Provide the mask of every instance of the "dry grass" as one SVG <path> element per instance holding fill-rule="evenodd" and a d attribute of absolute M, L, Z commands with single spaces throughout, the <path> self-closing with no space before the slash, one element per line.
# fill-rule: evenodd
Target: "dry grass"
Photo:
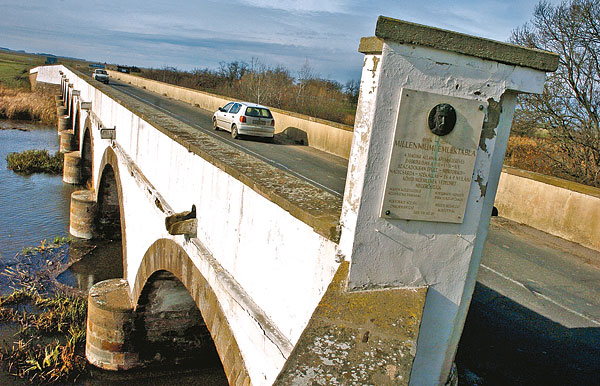
<path fill-rule="evenodd" d="M 16 289 L 10 295 L 0 296 L 0 323 L 16 324 L 19 328 L 14 341 L 0 345 L 0 364 L 12 375 L 27 379 L 33 384 L 63 383 L 77 379 L 88 368 L 84 355 L 86 328 L 87 298 L 65 293 L 55 287 L 53 278 L 64 260 L 65 249 L 61 246 L 68 242 L 68 239 L 57 237 L 52 244 L 44 239 L 39 246 L 27 249 L 17 256 L 18 264 L 6 267 L 0 274 Z"/>
<path fill-rule="evenodd" d="M 553 175 L 554 169 L 550 158 L 546 155 L 555 150 L 553 145 L 547 139 L 541 138 L 533 138 L 521 136 L 510 136 L 504 161 L 505 165 L 549 175 Z"/>
<path fill-rule="evenodd" d="M 589 166 L 577 164 L 579 158 L 573 156 L 572 152 L 570 152 L 550 137 L 531 137 L 515 135 L 509 138 L 504 164 L 510 166 L 547 175 L 556 177 L 591 186 L 600 187 L 600 179 L 596 178 L 583 178 L 581 174 L 576 174 L 569 171 L 575 170 L 579 167 L 588 170 Z"/>
<path fill-rule="evenodd" d="M 56 106 L 53 95 L 49 92 L 39 91 L 29 91 L 21 89 L 12 89 L 4 87 L 0 85 L 0 118 L 8 119 L 35 120 L 47 124 L 56 124 Z"/>
<path fill-rule="evenodd" d="M 17 323 L 21 326 L 17 336 L 18 340 L 11 346 L 0 349 L 0 359 L 10 374 L 27 379 L 38 384 L 48 384 L 76 379 L 85 371 L 87 364 L 84 355 L 86 328 L 87 302 L 86 298 L 56 294 L 49 296 L 40 295 L 34 288 L 18 291 L 8 297 L 0 298 L 0 317 L 3 321 Z M 41 311 L 33 313 L 19 312 L 15 307 L 27 304 Z"/>

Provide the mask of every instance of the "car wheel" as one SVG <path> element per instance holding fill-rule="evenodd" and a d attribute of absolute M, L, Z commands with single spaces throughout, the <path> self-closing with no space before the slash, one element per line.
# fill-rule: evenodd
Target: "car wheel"
<path fill-rule="evenodd" d="M 219 131 L 219 127 L 218 126 L 215 118 L 213 118 L 212 121 L 213 125 L 213 129 L 216 131 Z"/>
<path fill-rule="evenodd" d="M 231 135 L 233 139 L 238 139 L 239 137 L 238 130 L 236 125 L 234 125 L 232 126 Z"/>

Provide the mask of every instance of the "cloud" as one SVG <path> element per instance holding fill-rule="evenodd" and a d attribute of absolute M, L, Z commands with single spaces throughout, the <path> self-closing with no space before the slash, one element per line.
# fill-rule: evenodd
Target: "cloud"
<path fill-rule="evenodd" d="M 314 12 L 337 13 L 343 14 L 348 12 L 348 5 L 346 1 L 340 0 L 261 0 L 238 0 L 239 2 L 250 6 L 264 8 L 275 9 L 293 12 Z"/>

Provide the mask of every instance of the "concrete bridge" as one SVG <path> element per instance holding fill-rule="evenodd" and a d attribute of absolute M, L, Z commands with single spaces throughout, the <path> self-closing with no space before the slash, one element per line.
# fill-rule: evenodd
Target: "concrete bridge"
<path fill-rule="evenodd" d="M 122 239 L 123 278 L 99 283 L 90 290 L 86 355 L 90 362 L 104 369 L 129 369 L 150 363 L 175 340 L 186 348 L 176 355 L 216 351 L 231 385 L 311 384 L 440 385 L 454 382 L 452 364 L 473 290 L 501 170 L 517 92 L 541 93 L 546 71 L 553 71 L 558 63 L 556 55 L 380 17 L 374 38 L 362 39 L 360 49 L 365 55 L 359 102 L 343 199 L 217 140 L 93 79 L 76 69 L 60 65 L 40 67 L 34 71 L 37 82 L 58 84 L 61 96 L 57 101 L 61 150 L 65 152 L 64 182 L 87 186 L 71 196 L 71 234 L 85 238 L 102 237 Z"/>

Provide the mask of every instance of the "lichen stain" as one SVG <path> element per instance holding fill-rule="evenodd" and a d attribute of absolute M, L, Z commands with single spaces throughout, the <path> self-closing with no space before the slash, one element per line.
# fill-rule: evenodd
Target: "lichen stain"
<path fill-rule="evenodd" d="M 375 78 L 377 72 L 377 68 L 380 58 L 376 57 L 378 56 L 373 56 L 373 67 L 371 71 L 372 71 L 372 77 Z"/>
<path fill-rule="evenodd" d="M 414 357 L 413 349 L 418 333 L 427 290 L 423 288 L 416 290 L 397 289 L 383 291 L 347 292 L 347 279 L 350 266 L 350 262 L 342 262 L 321 301 L 274 384 L 278 386 L 287 385 L 408 385 Z"/>
<path fill-rule="evenodd" d="M 488 153 L 486 142 L 488 140 L 495 138 L 496 134 L 496 130 L 495 130 L 499 123 L 500 116 L 502 112 L 502 105 L 503 101 L 501 96 L 500 102 L 496 102 L 491 98 L 488 99 L 488 108 L 486 120 L 484 122 L 480 139 L 479 146 L 482 150 Z"/>
<path fill-rule="evenodd" d="M 478 174 L 476 180 L 475 178 L 475 182 L 478 184 L 480 191 L 481 197 L 485 197 L 487 188 L 487 183 L 484 183 L 483 178 L 482 176 Z"/>

